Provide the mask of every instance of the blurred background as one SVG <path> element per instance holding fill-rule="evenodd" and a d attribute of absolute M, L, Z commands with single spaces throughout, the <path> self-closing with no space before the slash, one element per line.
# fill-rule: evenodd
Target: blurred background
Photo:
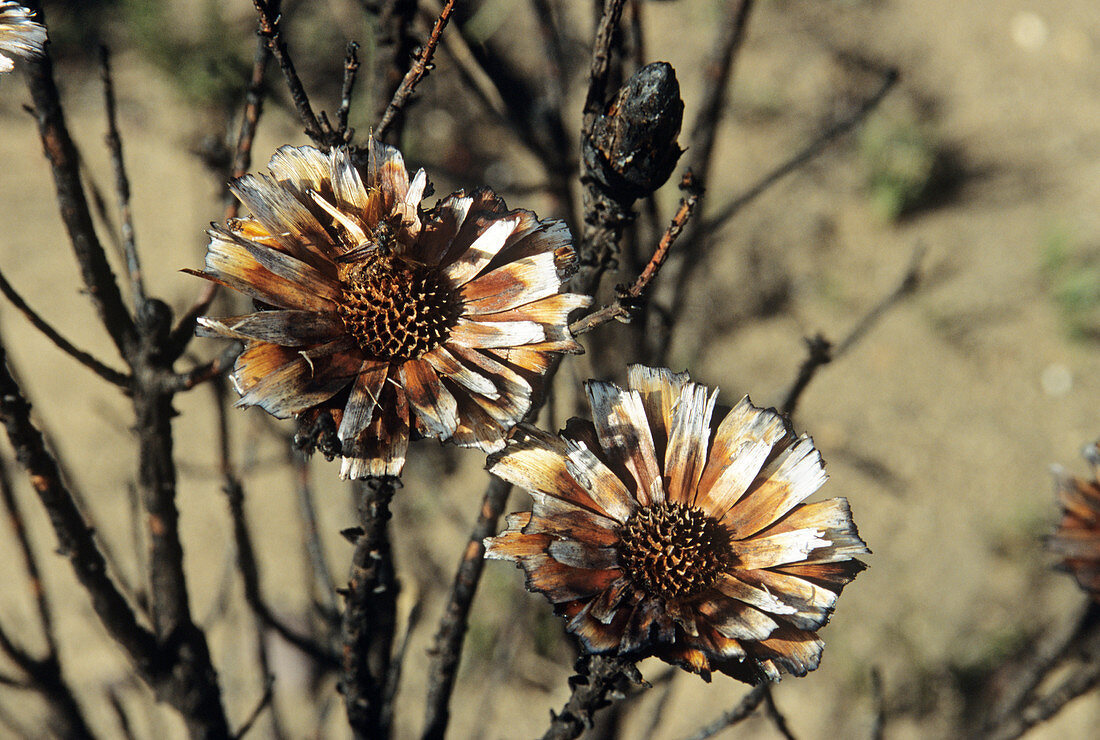
<path fill-rule="evenodd" d="M 861 534 L 875 553 L 820 634 L 828 644 L 819 670 L 802 679 L 785 678 L 774 694 L 796 738 L 865 737 L 875 720 L 871 670 L 880 670 L 889 737 L 953 737 L 994 667 L 1071 623 L 1084 597 L 1041 545 L 1058 518 L 1049 466 L 1087 474 L 1078 451 L 1100 435 L 1100 15 L 1092 0 L 965 2 L 942 0 L 772 0 L 757 3 L 733 75 L 711 169 L 704 222 L 876 91 L 872 67 L 897 67 L 902 80 L 856 130 L 706 234 L 710 255 L 678 291 L 658 277 L 657 303 L 677 310 L 654 348 L 619 323 L 584 338 L 588 354 L 567 359 L 541 426 L 557 429 L 576 410 L 571 389 L 588 377 L 623 378 L 626 362 L 655 358 L 714 387 L 728 405 L 747 392 L 758 405 L 780 405 L 806 353 L 804 338 L 819 333 L 837 342 L 901 280 L 918 249 L 925 249 L 918 289 L 891 308 L 848 354 L 822 369 L 801 399 L 794 425 L 814 436 L 832 478 L 820 495 L 848 497 Z M 225 134 L 235 130 L 256 44 L 254 9 L 245 0 L 96 0 L 45 4 L 63 100 L 91 182 L 115 210 L 96 45 L 110 45 L 136 228 L 148 290 L 182 312 L 204 287 L 179 269 L 201 267 L 207 225 L 224 217 Z M 439 197 L 461 187 L 492 186 L 513 206 L 571 219 L 567 197 L 537 155 L 553 144 L 532 121 L 526 135 L 507 123 L 508 89 L 498 100 L 471 74 L 470 47 L 493 49 L 535 84 L 549 79 L 529 2 L 487 0 L 466 7 L 408 113 L 401 147 L 411 167 L 426 167 Z M 132 478 L 136 467 L 129 402 L 53 347 L 7 304 L 0 305 L 0 329 L 41 422 L 64 459 L 123 581 L 141 591 Z M 567 697 L 574 653 L 543 597 L 526 594 L 510 564 L 493 562 L 480 587 L 453 705 L 451 737 L 506 738 L 539 735 Z M 292 427 L 252 408 L 228 416 L 266 596 L 283 620 L 306 628 L 333 599 L 318 582 L 304 553 L 300 490 L 307 483 L 315 499 L 326 560 L 337 586 L 345 581 L 352 548 L 338 533 L 356 520 L 335 462 L 295 466 L 286 441 Z M 487 480 L 482 454 L 421 441 L 412 448 L 391 527 L 403 589 L 398 610 L 411 638 L 397 706 L 396 736 L 416 737 L 421 727 L 427 649 Z M 196 618 L 208 630 L 232 721 L 240 722 L 263 693 L 249 613 L 242 602 L 216 449 L 216 394 L 206 385 L 177 398 L 176 447 L 184 547 Z M 120 366 L 86 299 L 61 221 L 20 71 L 0 78 L 0 268 L 37 310 L 80 345 Z M 133 679 L 62 558 L 52 556 L 55 538 L 24 477 L 12 471 L 58 617 L 64 667 L 94 725 L 108 738 L 121 732 L 107 692 L 116 694 L 140 737 L 182 736 L 182 724 Z M 336 110 L 346 41 L 360 41 L 364 63 L 350 117 L 361 140 L 378 114 L 369 66 L 373 30 L 365 1 L 284 2 L 287 41 L 316 108 Z M 664 59 L 675 67 L 685 103 L 684 146 L 706 82 L 706 60 L 728 9 L 714 0 L 630 3 L 643 34 L 631 41 L 644 62 Z M 621 737 L 680 738 L 735 704 L 747 688 L 721 675 L 709 684 L 678 672 L 621 711 Z M 342 705 L 331 677 L 318 677 L 293 649 L 271 636 L 276 710 L 289 737 L 347 735 Z M 551 3 L 574 40 L 564 51 L 565 162 L 574 167 L 593 15 L 591 2 Z M 275 67 L 253 150 L 253 172 L 282 144 L 308 144 Z M 1033 738 L 1086 737 L 1100 724 L 1100 698 L 1093 692 L 1032 733 Z M 34 623 L 33 603 L 19 567 L 0 574 L 0 620 L 12 631 Z M 645 259 L 679 199 L 674 176 L 630 237 Z M 32 695 L 0 686 L 0 717 L 13 733 L 40 727 L 43 708 Z M 774 738 L 775 727 L 756 716 L 729 734 Z M 195 358 L 214 357 L 221 345 L 205 338 L 191 345 Z M 0 535 L 0 561 L 18 558 L 13 539 Z M 575 174 L 566 174 L 564 192 L 579 199 Z M 641 664 L 647 679 L 664 674 L 661 663 Z M 633 279 L 629 252 L 622 273 L 605 285 Z M 515 492 L 507 511 L 526 508 L 526 494 Z M 265 716 L 255 736 L 272 732 Z"/>

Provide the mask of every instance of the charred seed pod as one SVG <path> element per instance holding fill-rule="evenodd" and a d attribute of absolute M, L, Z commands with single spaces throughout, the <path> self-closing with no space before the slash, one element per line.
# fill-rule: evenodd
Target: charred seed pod
<path fill-rule="evenodd" d="M 620 89 L 604 113 L 596 121 L 590 139 L 584 142 L 585 159 L 589 172 L 615 199 L 631 201 L 652 193 L 668 179 L 682 152 L 677 142 L 682 122 L 684 108 L 674 68 L 666 62 L 654 62 L 636 71 Z"/>

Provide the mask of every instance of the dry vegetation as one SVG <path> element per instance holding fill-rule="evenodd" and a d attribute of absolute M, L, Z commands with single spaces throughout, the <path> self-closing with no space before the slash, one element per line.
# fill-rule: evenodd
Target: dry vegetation
<path fill-rule="evenodd" d="M 1088 0 L 985 4 L 941 0 L 524 2 L 332 1 L 247 3 L 91 0 L 45 5 L 51 61 L 21 61 L 0 82 L 2 337 L 8 370 L 0 378 L 0 415 L 7 428 L 0 487 L 13 526 L 0 537 L 5 569 L 0 602 L 0 724 L 14 736 L 178 736 L 351 737 L 341 686 L 377 710 L 352 719 L 361 735 L 485 737 L 573 736 L 574 722 L 549 718 L 568 702 L 581 718 L 612 694 L 585 737 L 694 738 L 714 719 L 745 737 L 1088 737 L 1100 721 L 1097 611 L 1042 545 L 1060 517 L 1047 467 L 1056 460 L 1087 480 L 1076 451 L 1099 435 L 1100 197 L 1095 122 L 1100 119 L 1100 15 Z M 819 670 L 757 690 L 718 674 L 711 683 L 652 659 L 638 664 L 647 688 L 610 671 L 608 684 L 571 682 L 579 650 L 541 596 L 527 593 L 510 564 L 483 564 L 475 544 L 504 527 L 499 514 L 529 507 L 527 495 L 490 481 L 482 452 L 414 442 L 400 483 L 339 481 L 339 465 L 296 449 L 293 424 L 232 406 L 237 397 L 223 375 L 237 348 L 191 334 L 197 314 L 244 314 L 248 302 L 179 272 L 202 266 L 206 227 L 236 213 L 225 182 L 261 166 L 281 144 L 362 144 L 371 130 L 429 173 L 435 195 L 488 184 L 514 206 L 568 221 L 583 263 L 577 286 L 597 295 L 590 315 L 573 325 L 587 351 L 562 362 L 537 423 L 549 430 L 586 411 L 579 388 L 585 378 L 622 380 L 631 361 L 688 370 L 730 406 L 746 393 L 813 435 L 831 474 L 822 495 L 847 497 L 874 557 L 840 600 Z M 667 124 L 626 138 L 599 116 L 633 72 L 658 59 L 672 64 L 684 106 L 676 161 L 671 104 L 618 111 Z M 348 625 L 368 624 L 366 672 L 349 671 L 343 652 Z M 655 163 L 646 182 L 618 179 L 640 153 Z M 598 176 L 582 141 L 622 167 Z M 354 563 L 361 593 L 346 611 L 344 590 Z M 29 311 L 76 347 L 27 322 Z"/>

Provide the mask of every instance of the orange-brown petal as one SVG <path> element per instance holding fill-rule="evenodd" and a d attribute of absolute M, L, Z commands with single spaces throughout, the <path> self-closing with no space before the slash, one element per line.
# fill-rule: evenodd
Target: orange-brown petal
<path fill-rule="evenodd" d="M 664 493 L 661 481 L 661 473 L 644 407 L 640 397 L 636 392 L 626 391 L 611 383 L 590 381 L 584 384 L 592 410 L 594 424 L 600 446 L 607 457 L 627 471 L 636 484 L 635 497 L 644 507 L 664 500 Z"/>
<path fill-rule="evenodd" d="M 673 410 L 665 459 L 664 470 L 666 481 L 666 494 L 669 502 L 693 505 L 699 480 L 706 462 L 710 420 L 717 395 L 716 391 L 708 397 L 707 388 L 700 384 L 688 383 L 683 386 Z"/>
<path fill-rule="evenodd" d="M 729 530 L 733 538 L 738 539 L 755 534 L 780 518 L 801 501 L 815 492 L 827 479 L 819 452 L 814 448 L 812 439 L 804 436 L 781 454 L 760 473 L 748 492 L 733 505 L 722 520 Z"/>
<path fill-rule="evenodd" d="M 457 410 L 457 402 L 452 394 L 443 384 L 439 376 L 429 363 L 422 360 L 410 360 L 401 364 L 398 370 L 398 376 L 414 412 L 433 436 L 443 440 L 449 439 L 458 426 Z"/>
<path fill-rule="evenodd" d="M 788 433 L 786 422 L 773 410 L 754 407 L 746 395 L 723 419 L 716 432 L 707 464 L 699 483 L 698 505 L 714 517 L 721 518 L 748 489 L 762 468 L 773 448 Z"/>

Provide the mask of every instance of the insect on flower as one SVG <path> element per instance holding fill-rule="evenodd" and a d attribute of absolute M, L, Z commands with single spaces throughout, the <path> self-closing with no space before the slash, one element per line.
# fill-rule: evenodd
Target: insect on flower
<path fill-rule="evenodd" d="M 590 297 L 563 292 L 563 282 L 576 267 L 569 231 L 560 221 L 540 220 L 530 211 L 510 209 L 489 189 L 449 194 L 427 212 L 419 207 L 428 183 L 423 169 L 410 180 L 399 151 L 371 139 L 362 162 L 345 147 L 326 153 L 311 147 L 281 147 L 270 160 L 270 175 L 246 175 L 230 185 L 252 216 L 212 227 L 204 271 L 193 273 L 253 297 L 258 311 L 240 317 L 199 319 L 199 333 L 236 339 L 246 344 L 231 373 L 243 406 L 258 405 L 279 418 L 297 417 L 299 444 L 343 459 L 340 475 L 351 478 L 400 474 L 411 434 L 416 434 L 491 451 L 502 449 L 505 436 L 529 409 L 540 380 L 558 353 L 582 351 L 567 329 L 569 313 L 592 302 Z"/>
<path fill-rule="evenodd" d="M 652 655 L 706 677 L 716 670 L 744 681 L 779 680 L 781 670 L 799 676 L 817 668 L 824 644 L 815 634 L 832 613 L 841 590 L 866 566 L 853 556 L 869 552 L 857 532 L 844 498 L 802 503 L 827 480 L 821 459 L 809 436 L 795 437 L 786 421 L 773 410 L 759 409 L 744 397 L 713 430 L 710 422 L 717 396 L 684 375 L 635 365 L 629 368 L 627 388 L 593 380 L 586 385 L 594 422 L 572 419 L 559 438 L 531 428 L 488 461 L 490 472 L 531 492 L 533 511 L 509 515 L 505 532 L 486 540 L 487 557 L 515 561 L 526 573 L 528 590 L 543 592 L 589 652 L 645 657 Z"/>

